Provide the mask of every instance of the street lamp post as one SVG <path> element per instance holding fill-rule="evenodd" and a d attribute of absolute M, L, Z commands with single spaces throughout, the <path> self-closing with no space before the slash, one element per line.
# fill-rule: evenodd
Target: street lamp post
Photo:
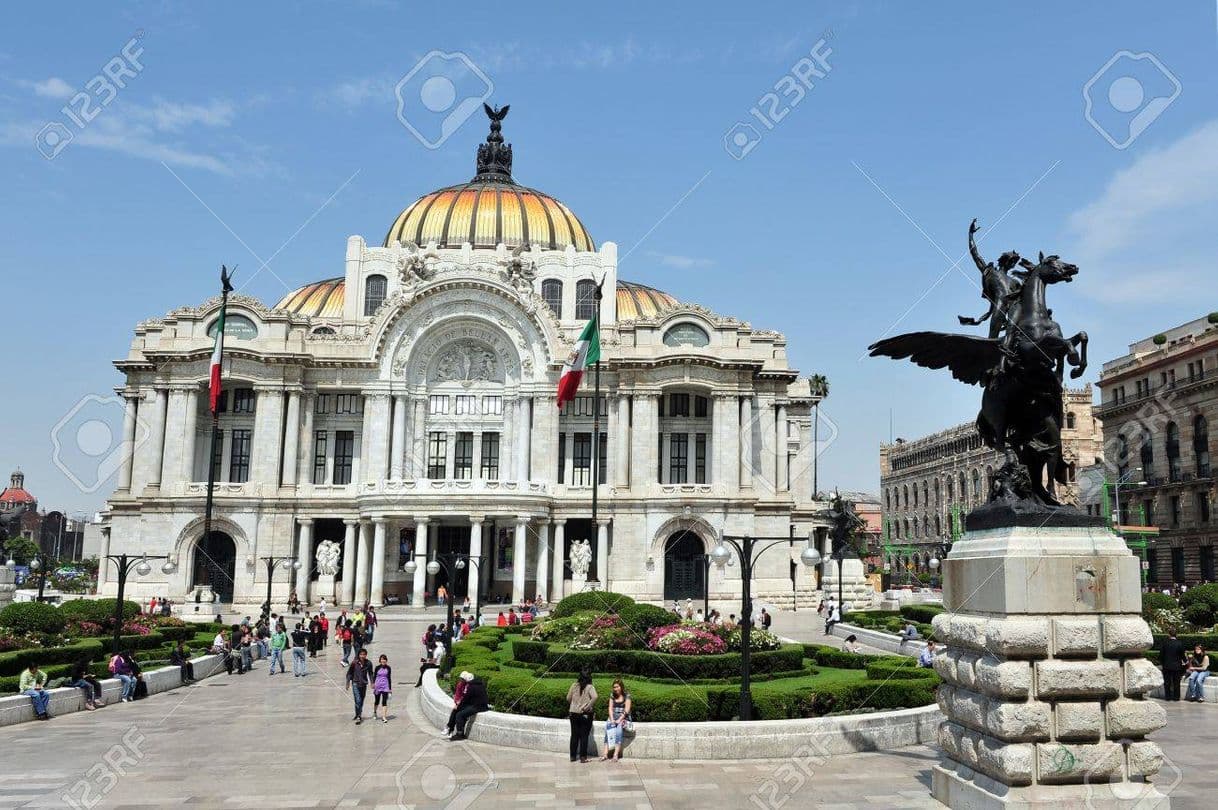
<path fill-rule="evenodd" d="M 39 583 L 36 601 L 40 603 L 44 600 L 44 591 L 47 574 L 47 568 L 43 553 L 40 550 L 31 560 L 29 565 L 31 569 L 39 574 Z"/>
<path fill-rule="evenodd" d="M 473 562 L 475 572 L 480 572 L 482 563 L 486 559 L 486 555 L 472 555 L 462 552 L 434 552 L 434 558 L 426 563 L 427 573 L 434 576 L 443 570 L 448 577 L 450 589 L 455 578 L 454 572 L 463 570 Z M 451 653 L 454 612 L 452 592 L 446 601 L 446 635 Z M 413 559 L 409 559 L 403 566 L 403 572 L 412 576 L 417 570 L 419 564 Z M 477 582 L 475 582 L 475 617 L 480 609 L 480 601 Z M 427 555 L 419 554 L 418 558 L 425 559 Z"/>
<path fill-rule="evenodd" d="M 113 652 L 117 654 L 120 650 L 121 644 L 121 634 L 123 619 L 123 608 L 126 580 L 133 569 L 139 576 L 145 576 L 151 572 L 150 560 L 166 560 L 161 569 L 164 574 L 172 574 L 176 569 L 176 565 L 172 559 L 166 556 L 131 555 L 125 554 L 107 555 L 106 559 L 115 562 L 117 570 L 117 595 L 115 608 L 114 645 Z"/>
<path fill-rule="evenodd" d="M 933 572 L 939 572 L 941 567 L 941 560 L 946 558 L 950 553 L 952 546 L 952 542 L 937 543 L 935 553 L 928 562 L 928 565 Z M 939 584 L 942 588 L 942 576 L 939 574 Z"/>
<path fill-rule="evenodd" d="M 300 570 L 301 562 L 293 555 L 286 556 L 266 556 L 259 559 L 265 564 L 267 571 L 267 584 L 266 599 L 263 606 L 263 616 L 269 618 L 271 610 L 273 572 L 280 564 L 285 564 L 293 570 Z"/>
<path fill-rule="evenodd" d="M 708 553 L 704 553 L 695 556 L 702 562 L 704 571 L 704 600 L 703 621 L 709 621 L 709 588 L 710 568 L 713 561 L 712 555 Z"/>
<path fill-rule="evenodd" d="M 791 543 L 792 537 L 730 537 L 721 532 L 719 542 L 710 554 L 713 562 L 721 569 L 730 562 L 733 548 L 741 563 L 742 590 L 741 653 L 742 676 L 739 713 L 741 721 L 753 719 L 753 704 L 751 696 L 751 644 L 752 610 L 751 581 L 755 563 L 762 553 L 774 546 Z M 812 536 L 809 535 L 809 544 L 801 554 L 801 560 L 809 569 L 820 563 L 821 557 L 812 544 Z"/>

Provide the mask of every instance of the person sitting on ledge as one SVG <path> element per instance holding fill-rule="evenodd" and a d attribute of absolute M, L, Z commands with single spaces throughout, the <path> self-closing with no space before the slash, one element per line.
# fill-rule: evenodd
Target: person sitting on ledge
<path fill-rule="evenodd" d="M 419 677 L 415 685 L 416 688 L 421 687 L 423 674 L 428 670 L 433 669 L 438 669 L 438 663 L 433 652 L 429 651 L 427 657 L 420 659 L 421 665 L 419 671 Z"/>
<path fill-rule="evenodd" d="M 1186 700 L 1197 702 L 1204 702 L 1203 694 L 1203 685 L 1209 674 L 1210 659 L 1201 644 L 1196 644 L 1192 655 L 1188 658 L 1187 675 L 1187 685 Z"/>
<path fill-rule="evenodd" d="M 498 627 L 506 627 L 508 623 L 505 614 L 501 611 L 498 613 L 497 624 Z"/>
<path fill-rule="evenodd" d="M 858 642 L 856 634 L 851 634 L 844 639 L 843 650 L 850 653 L 859 653 L 861 648 Z"/>
<path fill-rule="evenodd" d="M 37 663 L 31 661 L 27 670 L 22 672 L 19 679 L 18 693 L 31 697 L 37 720 L 50 720 L 48 709 L 49 709 L 50 695 L 44 688 L 47 678 L 46 673 L 39 669 Z"/>
<path fill-rule="evenodd" d="M 934 640 L 928 640 L 926 647 L 919 655 L 917 661 L 918 666 L 924 668 L 929 668 L 933 667 L 933 663 L 936 647 Z"/>
<path fill-rule="evenodd" d="M 183 683 L 192 683 L 195 679 L 193 665 L 190 659 L 189 651 L 185 648 L 184 642 L 179 641 L 176 646 L 171 652 L 169 658 L 169 664 L 179 666 Z"/>
<path fill-rule="evenodd" d="M 89 659 L 79 659 L 73 666 L 68 677 L 69 685 L 81 689 L 84 693 L 86 710 L 93 710 L 105 705 L 102 699 L 102 687 L 99 681 L 92 674 L 89 668 Z"/>
<path fill-rule="evenodd" d="M 481 678 L 474 677 L 469 682 L 461 706 L 458 710 L 454 722 L 455 733 L 450 737 L 450 741 L 457 741 L 466 739 L 466 732 L 468 724 L 475 714 L 489 710 L 489 700 L 485 682 Z"/>
<path fill-rule="evenodd" d="M 901 635 L 903 641 L 906 641 L 918 639 L 920 635 L 918 630 L 911 620 L 906 626 Z"/>

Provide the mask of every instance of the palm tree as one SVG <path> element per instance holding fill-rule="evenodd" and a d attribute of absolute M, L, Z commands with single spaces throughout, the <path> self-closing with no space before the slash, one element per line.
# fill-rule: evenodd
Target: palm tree
<path fill-rule="evenodd" d="M 810 392 L 813 399 L 814 414 L 813 425 L 813 480 L 812 495 L 815 500 L 818 494 L 818 463 L 819 447 L 818 442 L 819 408 L 819 402 L 829 395 L 829 383 L 825 375 L 817 374 L 810 377 Z"/>

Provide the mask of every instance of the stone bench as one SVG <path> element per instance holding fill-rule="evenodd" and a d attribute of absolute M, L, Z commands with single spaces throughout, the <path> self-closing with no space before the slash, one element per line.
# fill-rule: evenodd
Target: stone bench
<path fill-rule="evenodd" d="M 892 749 L 933 742 L 942 716 L 937 705 L 920 708 L 833 717 L 737 722 L 692 722 L 688 723 L 636 722 L 636 734 L 625 737 L 625 749 L 630 756 L 643 759 L 719 760 L 756 759 L 820 756 Z M 488 711 L 480 713 L 468 724 L 468 739 L 504 747 L 569 754 L 570 726 L 567 720 Z M 436 670 L 424 672 L 422 689 L 418 690 L 424 716 L 439 729 L 445 728 L 452 706 L 452 697 L 439 686 Z M 590 755 L 598 751 L 603 737 L 604 719 L 594 722 L 589 748 Z"/>
<path fill-rule="evenodd" d="M 1218 673 L 1211 673 L 1202 686 L 1202 696 L 1206 703 L 1218 703 Z M 1153 698 L 1164 699 L 1165 695 L 1164 691 L 1162 687 L 1157 687 L 1149 693 Z M 1182 677 L 1180 691 L 1182 702 L 1187 689 L 1187 680 Z"/>
<path fill-rule="evenodd" d="M 0 727 L 36 720 L 31 697 L 22 694 L 0 697 Z M 83 690 L 73 687 L 61 687 L 48 690 L 51 696 L 49 711 L 52 718 L 62 715 L 85 710 Z M 143 671 L 143 675 L 149 696 L 182 687 L 180 667 L 171 665 Z M 191 659 L 197 681 L 224 671 L 223 655 L 207 654 Z M 118 678 L 110 677 L 98 680 L 102 687 L 102 700 L 109 706 L 121 703 L 122 684 Z M 259 658 L 258 651 L 255 647 L 254 658 Z"/>
<path fill-rule="evenodd" d="M 899 635 L 849 624 L 847 620 L 834 625 L 830 634 L 836 637 L 845 638 L 852 634 L 856 636 L 859 643 L 885 652 L 912 657 L 917 657 L 927 646 L 925 637 L 908 640 Z"/>

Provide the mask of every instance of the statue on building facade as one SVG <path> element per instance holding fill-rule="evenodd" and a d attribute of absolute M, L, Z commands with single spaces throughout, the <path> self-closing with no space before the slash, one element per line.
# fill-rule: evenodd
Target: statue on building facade
<path fill-rule="evenodd" d="M 571 543 L 570 550 L 570 565 L 574 580 L 586 580 L 592 559 L 592 550 L 590 544 L 587 540 L 578 540 Z"/>
<path fill-rule="evenodd" d="M 981 407 L 976 424 L 984 444 L 1006 455 L 1005 464 L 995 473 L 988 503 L 967 516 L 967 525 L 971 530 L 1023 522 L 1033 525 L 1088 525 L 1097 522 L 1074 507 L 1065 506 L 1056 498 L 1056 484 L 1067 484 L 1067 470 L 1062 445 L 1064 370 L 1070 365 L 1072 378 L 1079 378 L 1087 368 L 1087 334 L 1081 331 L 1067 339 L 1046 304 L 1047 286 L 1072 281 L 1079 268 L 1055 255 L 1040 254 L 1036 263 L 1005 253 L 1000 265 L 1018 263 L 1020 268 L 1009 275 L 995 266 L 984 293 L 992 304 L 990 337 L 930 332 L 917 332 L 884 339 L 870 346 L 870 355 L 912 360 L 915 364 L 932 369 L 947 368 L 958 381 L 983 387 Z M 1001 273 L 1008 281 L 996 280 Z"/>
<path fill-rule="evenodd" d="M 326 540 L 319 543 L 315 553 L 318 574 L 332 576 L 338 574 L 339 563 L 341 556 L 341 546 L 334 541 Z"/>

